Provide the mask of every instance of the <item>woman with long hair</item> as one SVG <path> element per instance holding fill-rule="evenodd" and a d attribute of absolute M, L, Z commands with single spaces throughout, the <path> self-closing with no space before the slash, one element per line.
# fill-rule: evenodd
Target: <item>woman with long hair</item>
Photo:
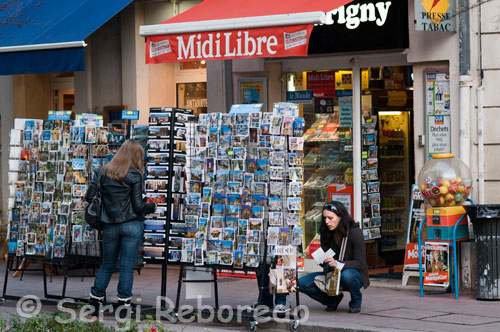
<path fill-rule="evenodd" d="M 100 184 L 102 201 L 101 221 L 102 225 L 102 262 L 90 292 L 90 303 L 94 310 L 95 317 L 105 301 L 106 290 L 112 274 L 115 270 L 118 257 L 120 257 L 118 292 L 118 309 L 122 318 L 132 314 L 131 306 L 133 279 L 133 271 L 140 243 L 143 238 L 144 220 L 146 215 L 155 211 L 156 207 L 155 203 L 146 203 L 143 197 L 144 169 L 144 151 L 141 145 L 133 140 L 127 140 L 116 153 L 108 165 L 95 171 L 86 195 L 87 203 L 94 197 L 97 187 L 97 181 L 101 172 Z"/>
<path fill-rule="evenodd" d="M 337 267 L 337 262 L 343 263 L 340 280 L 342 289 L 350 292 L 351 300 L 349 303 L 349 313 L 360 313 L 362 298 L 361 287 L 367 288 L 370 284 L 368 274 L 368 270 L 366 262 L 365 244 L 363 234 L 359 226 L 352 218 L 343 204 L 337 201 L 332 201 L 323 205 L 322 218 L 320 229 L 319 227 L 321 247 L 325 252 L 331 249 L 335 252 L 335 256 L 324 259 L 322 265 L 325 271 L 308 274 L 300 278 L 298 282 L 299 290 L 322 304 L 326 306 L 326 311 L 335 311 L 343 298 L 343 292 L 336 296 L 329 296 L 315 285 L 314 281 L 315 277 L 333 269 Z M 347 237 L 345 252 L 342 262 L 339 259 L 342 242 L 345 237 Z"/>

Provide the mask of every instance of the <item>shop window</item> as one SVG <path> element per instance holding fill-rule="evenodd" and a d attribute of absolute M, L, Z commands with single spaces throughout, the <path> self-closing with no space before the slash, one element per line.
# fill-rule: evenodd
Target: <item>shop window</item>
<path fill-rule="evenodd" d="M 363 228 L 366 239 L 375 241 L 380 244 L 380 252 L 367 253 L 369 265 L 376 265 L 375 258 L 379 265 L 388 265 L 403 264 L 407 236 L 410 188 L 414 182 L 413 149 L 413 91 L 412 69 L 407 65 L 397 67 L 377 67 L 365 68 L 361 70 L 362 94 L 361 98 L 362 116 L 362 203 Z M 371 246 L 367 246 L 369 252 Z"/>
<path fill-rule="evenodd" d="M 306 121 L 305 133 L 304 158 L 304 235 L 305 255 L 310 258 L 310 254 L 319 247 L 319 229 L 322 218 L 322 208 L 325 203 L 331 200 L 339 200 L 345 204 L 349 212 L 353 214 L 353 191 L 352 124 L 352 70 L 327 70 L 309 72 L 287 73 L 287 92 L 311 91 L 303 94 L 312 96 L 310 100 L 301 100 L 300 110 Z"/>
<path fill-rule="evenodd" d="M 198 115 L 202 113 L 207 113 L 207 82 L 198 82 L 194 83 L 177 83 L 177 107 L 181 108 L 192 109 L 195 115 Z"/>
<path fill-rule="evenodd" d="M 204 61 L 181 62 L 180 65 L 180 70 L 185 70 L 202 69 L 206 69 L 206 61 L 202 60 Z"/>

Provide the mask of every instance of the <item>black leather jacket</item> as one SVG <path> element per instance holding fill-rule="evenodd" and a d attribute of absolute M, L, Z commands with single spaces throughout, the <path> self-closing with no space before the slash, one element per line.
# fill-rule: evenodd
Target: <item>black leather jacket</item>
<path fill-rule="evenodd" d="M 102 203 L 101 220 L 105 223 L 121 223 L 130 221 L 145 220 L 144 216 L 153 212 L 155 208 L 155 203 L 146 203 L 143 197 L 143 176 L 136 170 L 131 168 L 123 180 L 119 181 L 112 180 L 103 174 L 101 177 L 101 191 Z M 94 175 L 86 193 L 85 199 L 88 203 L 94 197 L 97 186 L 97 181 L 100 169 L 94 170 Z"/>

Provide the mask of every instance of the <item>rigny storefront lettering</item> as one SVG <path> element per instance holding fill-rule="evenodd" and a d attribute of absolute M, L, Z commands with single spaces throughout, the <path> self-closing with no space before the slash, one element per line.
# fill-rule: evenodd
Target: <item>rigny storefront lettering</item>
<path fill-rule="evenodd" d="M 349 29 L 356 29 L 362 22 L 375 22 L 379 26 L 383 26 L 385 23 L 388 15 L 389 9 L 392 3 L 390 0 L 385 2 L 368 3 L 358 4 L 354 4 L 347 6 L 343 6 L 331 11 L 326 14 L 326 25 L 339 24 L 344 24 Z"/>

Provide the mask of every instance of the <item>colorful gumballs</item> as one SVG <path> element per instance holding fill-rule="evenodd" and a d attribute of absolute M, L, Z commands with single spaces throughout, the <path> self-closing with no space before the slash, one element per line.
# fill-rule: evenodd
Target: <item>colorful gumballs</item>
<path fill-rule="evenodd" d="M 453 200 L 449 202 L 447 202 L 447 206 L 455 206 L 456 204 L 457 203 Z"/>
<path fill-rule="evenodd" d="M 445 195 L 445 201 L 449 203 L 450 202 L 454 200 L 454 195 L 453 195 L 449 193 Z"/>
<path fill-rule="evenodd" d="M 467 179 L 469 178 L 465 179 L 462 181 L 464 185 L 468 188 L 470 188 L 472 184 L 472 183 L 471 179 Z"/>
<path fill-rule="evenodd" d="M 466 190 L 466 186 L 462 183 L 459 183 L 457 186 L 457 190 L 458 192 L 462 192 L 462 193 Z"/>
<path fill-rule="evenodd" d="M 440 193 L 443 195 L 446 195 L 448 192 L 448 187 L 444 185 L 443 185 L 438 189 L 440 189 Z"/>
<path fill-rule="evenodd" d="M 463 179 L 461 177 L 457 177 L 456 180 L 457 184 L 461 183 Z"/>
<path fill-rule="evenodd" d="M 426 188 L 422 191 L 422 195 L 425 197 L 430 197 L 432 196 L 432 192 L 431 192 L 430 188 Z"/>
<path fill-rule="evenodd" d="M 445 201 L 445 198 L 442 196 L 440 196 L 436 198 L 437 204 L 441 206 L 444 205 Z"/>
<path fill-rule="evenodd" d="M 432 182 L 432 178 L 430 177 L 426 177 L 425 179 L 425 183 L 430 184 Z"/>
<path fill-rule="evenodd" d="M 438 196 L 440 193 L 440 188 L 436 185 L 437 186 L 432 186 L 430 190 L 431 190 L 431 191 L 434 196 Z"/>
<path fill-rule="evenodd" d="M 450 187 L 451 183 L 450 185 L 450 181 L 449 181 L 445 179 L 445 180 L 442 181 L 442 185 L 448 187 Z"/>
<path fill-rule="evenodd" d="M 428 187 L 424 184 L 421 184 L 419 187 L 420 191 L 422 192 Z"/>
<path fill-rule="evenodd" d="M 455 184 L 451 184 L 453 185 L 450 185 L 448 189 L 449 193 L 455 194 L 456 192 L 457 194 L 457 185 Z"/>
<path fill-rule="evenodd" d="M 431 197 L 429 200 L 429 202 L 431 206 L 435 206 L 436 204 L 436 199 Z"/>
<path fill-rule="evenodd" d="M 439 187 L 440 185 L 440 188 L 443 184 L 443 179 L 439 178 L 441 179 L 437 179 L 437 183 Z"/>
<path fill-rule="evenodd" d="M 456 202 L 460 202 L 463 198 L 463 194 L 461 193 L 457 193 L 454 195 L 454 199 Z"/>

